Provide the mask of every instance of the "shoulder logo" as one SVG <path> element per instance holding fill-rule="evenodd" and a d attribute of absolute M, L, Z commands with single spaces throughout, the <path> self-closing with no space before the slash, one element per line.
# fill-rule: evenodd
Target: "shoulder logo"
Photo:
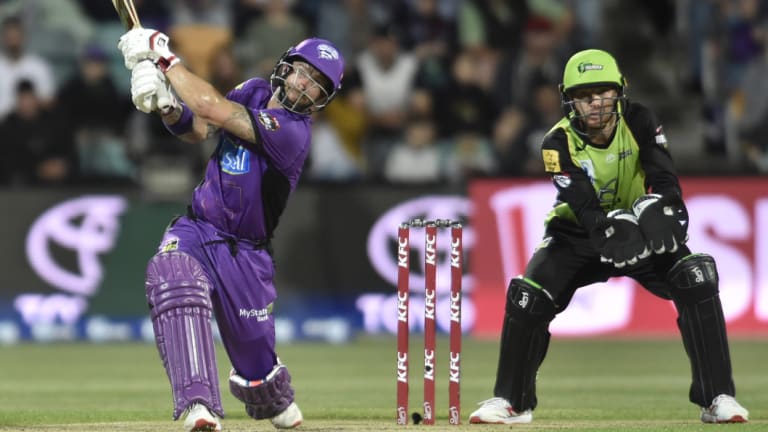
<path fill-rule="evenodd" d="M 578 65 L 578 70 L 579 74 L 582 74 L 587 71 L 594 70 L 601 70 L 603 69 L 603 65 L 590 63 L 588 62 L 583 62 Z"/>
<path fill-rule="evenodd" d="M 559 154 L 556 150 L 544 149 L 542 151 L 542 155 L 546 172 L 558 173 L 562 171 L 559 162 Z"/>
<path fill-rule="evenodd" d="M 280 125 L 278 121 L 275 116 L 264 111 L 260 111 L 258 115 L 258 119 L 260 123 L 264 126 L 266 130 L 271 131 L 276 131 L 280 129 Z"/>
<path fill-rule="evenodd" d="M 327 60 L 339 60 L 339 54 L 337 50 L 333 47 L 327 44 L 320 44 L 317 48 L 318 53 L 318 57 Z"/>
<path fill-rule="evenodd" d="M 665 148 L 669 147 L 668 146 L 668 143 L 665 135 L 662 126 L 658 126 L 655 131 L 655 137 L 654 135 L 655 143 Z"/>

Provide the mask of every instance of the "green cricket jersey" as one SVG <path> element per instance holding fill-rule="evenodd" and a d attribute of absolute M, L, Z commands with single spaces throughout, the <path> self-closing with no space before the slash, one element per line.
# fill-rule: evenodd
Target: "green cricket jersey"
<path fill-rule="evenodd" d="M 542 144 L 542 155 L 545 167 L 558 191 L 557 202 L 547 217 L 547 225 L 556 217 L 560 222 L 590 231 L 610 211 L 616 209 L 630 209 L 636 199 L 645 193 L 674 194 L 681 195 L 680 185 L 673 166 L 663 129 L 653 113 L 647 107 L 628 101 L 623 108 L 624 113 L 607 145 L 601 146 L 590 143 L 588 138 L 576 132 L 567 118 L 563 118 L 546 135 Z"/>

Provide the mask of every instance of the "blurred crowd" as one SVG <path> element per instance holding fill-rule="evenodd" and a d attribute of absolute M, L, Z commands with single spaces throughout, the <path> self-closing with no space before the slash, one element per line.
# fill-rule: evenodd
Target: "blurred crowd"
<path fill-rule="evenodd" d="M 629 97 L 653 108 L 669 130 L 680 130 L 680 148 L 688 149 L 676 162 L 681 174 L 712 173 L 712 167 L 701 160 L 714 160 L 721 174 L 766 174 L 768 168 L 768 1 L 748 0 L 134 0 L 143 25 L 169 33 L 173 49 L 189 67 L 224 93 L 251 76 L 268 78 L 276 61 L 289 46 L 308 36 L 330 38 L 345 55 L 347 68 L 341 95 L 314 120 L 313 148 L 303 180 L 319 182 L 384 182 L 398 184 L 462 183 L 474 176 L 540 176 L 544 171 L 537 149 L 543 136 L 562 115 L 558 87 L 565 62 L 572 53 L 583 48 L 604 48 L 616 56 L 629 82 Z M 192 147 L 168 135 L 157 117 L 140 114 L 130 103 L 129 78 L 116 44 L 124 30 L 107 0 L 0 0 L 2 44 L 0 55 L 0 143 L 4 148 L 0 171 L 0 185 L 124 184 L 156 191 L 182 189 L 195 182 L 215 142 Z"/>

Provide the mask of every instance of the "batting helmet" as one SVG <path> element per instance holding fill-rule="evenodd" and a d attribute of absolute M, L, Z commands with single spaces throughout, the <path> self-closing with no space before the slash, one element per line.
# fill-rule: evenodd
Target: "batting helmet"
<path fill-rule="evenodd" d="M 277 63 L 270 78 L 273 92 L 278 93 L 278 100 L 286 109 L 303 114 L 318 111 L 325 107 L 336 95 L 341 88 L 344 69 L 344 59 L 340 51 L 328 40 L 317 38 L 309 38 L 288 49 Z M 305 107 L 298 106 L 285 98 L 285 78 L 293 71 L 292 62 L 299 58 L 308 63 L 318 71 L 328 80 L 324 83 L 318 83 L 324 92 L 324 97 Z"/>

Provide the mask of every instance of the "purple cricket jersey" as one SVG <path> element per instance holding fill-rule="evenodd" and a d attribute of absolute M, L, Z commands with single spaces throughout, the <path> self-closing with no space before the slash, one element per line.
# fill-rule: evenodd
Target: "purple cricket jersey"
<path fill-rule="evenodd" d="M 290 112 L 284 109 L 266 109 L 272 93 L 268 82 L 259 78 L 253 78 L 241 84 L 227 94 L 227 99 L 244 105 L 250 113 L 254 127 L 261 138 L 261 144 L 253 144 L 222 130 L 217 147 L 208 163 L 204 180 L 194 189 L 192 207 L 196 216 L 207 221 L 217 228 L 236 237 L 256 241 L 270 238 L 286 205 L 289 195 L 296 187 L 305 161 L 309 153 L 311 138 L 311 117 Z"/>

